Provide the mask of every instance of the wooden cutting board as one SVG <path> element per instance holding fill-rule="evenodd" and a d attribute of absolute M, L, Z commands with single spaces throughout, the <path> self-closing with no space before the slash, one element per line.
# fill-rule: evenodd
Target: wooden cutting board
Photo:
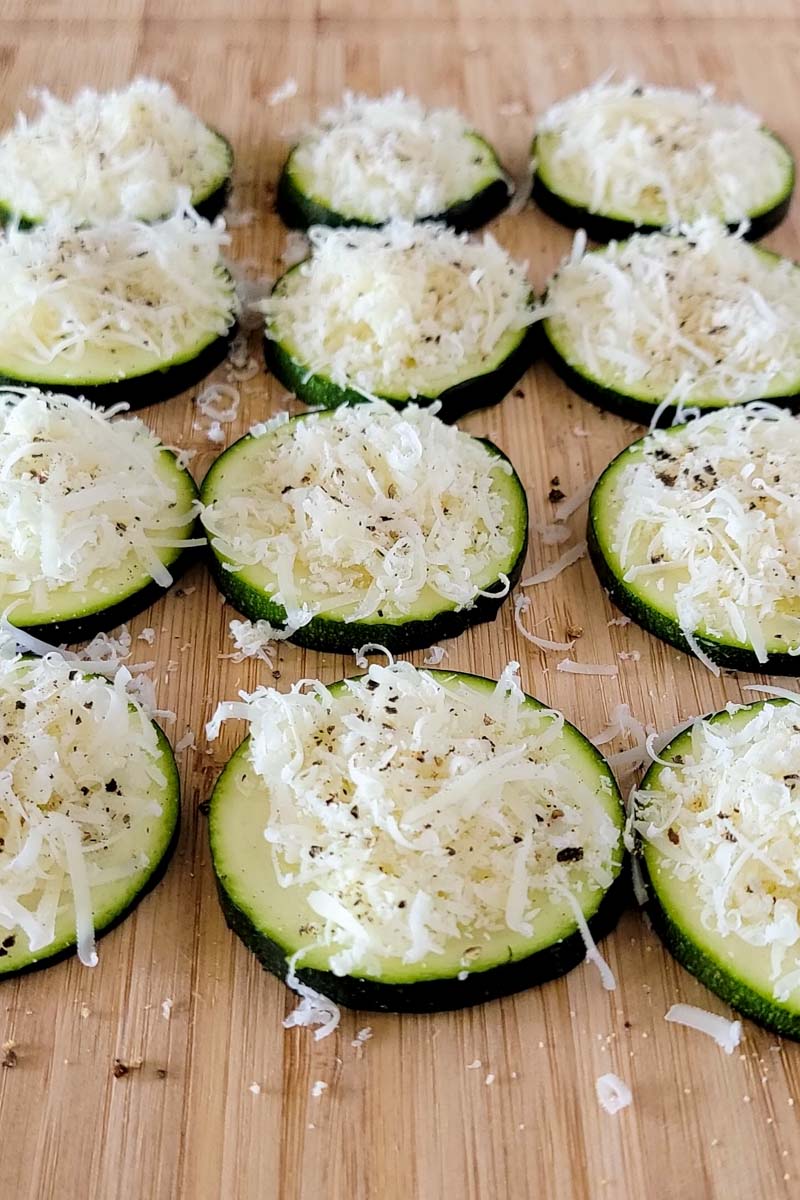
<path fill-rule="evenodd" d="M 155 647 L 134 640 L 136 660 L 155 660 L 160 704 L 177 711 L 172 740 L 193 728 L 199 747 L 182 753 L 183 829 L 177 855 L 164 881 L 129 920 L 100 944 L 100 965 L 93 972 L 72 961 L 0 986 L 0 1042 L 15 1042 L 16 1066 L 0 1069 L 1 1200 L 322 1200 L 655 1198 L 767 1200 L 800 1196 L 800 1049 L 746 1023 L 740 1051 L 729 1058 L 706 1038 L 663 1021 L 670 1004 L 681 1000 L 727 1011 L 667 956 L 633 911 L 604 946 L 619 983 L 609 994 L 588 966 L 538 990 L 459 1014 L 401 1017 L 345 1012 L 338 1033 L 317 1044 L 308 1031 L 281 1028 L 293 1000 L 225 928 L 215 896 L 201 804 L 240 731 L 232 729 L 209 751 L 201 730 L 217 700 L 271 678 L 264 666 L 227 660 L 229 610 L 200 568 L 130 627 L 157 629 Z M 68 94 L 83 84 L 108 88 L 142 72 L 170 81 L 188 103 L 231 138 L 238 158 L 235 209 L 256 215 L 233 231 L 233 254 L 257 275 L 274 276 L 285 235 L 271 208 L 275 179 L 292 130 L 347 87 L 374 92 L 401 86 L 432 102 L 455 104 L 497 145 L 512 171 L 523 170 L 535 113 L 613 66 L 663 84 L 711 80 L 724 98 L 748 102 L 800 152 L 800 5 L 785 0 L 609 0 L 600 15 L 590 0 L 459 0 L 165 0 L 5 0 L 0 8 L 0 117 L 5 124 L 35 84 Z M 523 686 L 594 735 L 618 701 L 658 728 L 740 698 L 743 679 L 720 678 L 632 627 L 608 626 L 614 614 L 586 560 L 531 594 L 537 633 L 562 639 L 569 623 L 584 627 L 573 655 L 582 662 L 619 663 L 619 678 L 571 678 L 517 635 L 509 604 L 497 621 L 448 644 L 447 666 L 496 676 L 509 658 L 521 661 Z M 492 437 L 511 455 L 526 485 L 534 521 L 551 521 L 550 479 L 569 495 L 597 474 L 640 430 L 572 396 L 542 364 L 498 407 L 469 417 L 464 427 Z M 529 207 L 494 230 L 541 286 L 570 241 L 565 232 Z M 166 442 L 195 450 L 191 468 L 200 479 L 214 456 L 188 394 L 142 413 Z M 261 372 L 244 386 L 239 419 L 224 427 L 228 443 L 285 403 L 282 388 Z M 276 664 L 282 686 L 309 674 L 331 681 L 353 670 L 353 662 L 284 647 Z M 595 1098 L 595 1079 L 612 1070 L 631 1084 L 634 1105 L 617 1116 L 606 1115 Z M 768 244 L 798 255 L 798 206 Z M 560 553 L 533 535 L 528 566 L 535 571 Z M 297 79 L 297 97 L 271 107 L 267 96 L 288 77 Z M 368 1025 L 374 1036 L 356 1048 L 356 1033 Z M 581 537 L 583 509 L 570 522 Z M 131 1068 L 116 1078 L 115 1059 Z"/>

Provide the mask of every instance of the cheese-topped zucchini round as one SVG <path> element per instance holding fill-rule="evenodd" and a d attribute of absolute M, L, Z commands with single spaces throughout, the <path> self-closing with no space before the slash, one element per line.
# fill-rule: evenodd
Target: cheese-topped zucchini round
<path fill-rule="evenodd" d="M 800 779 L 800 708 L 790 700 L 771 700 L 739 707 L 732 705 L 711 717 L 699 720 L 669 744 L 647 773 L 635 797 L 635 827 L 648 890 L 653 923 L 670 950 L 685 967 L 742 1014 L 783 1035 L 800 1039 L 800 929 L 797 922 L 800 899 L 800 832 L 798 794 Z"/>
<path fill-rule="evenodd" d="M 99 93 L 86 88 L 66 102 L 43 90 L 37 94 L 41 110 L 31 118 L 19 112 L 14 126 L 0 137 L 0 220 L 13 220 L 26 227 L 44 222 L 57 212 L 76 226 L 101 224 L 119 218 L 153 221 L 170 215 L 184 197 L 204 216 L 211 220 L 224 206 L 233 165 L 233 151 L 226 139 L 210 128 L 178 101 L 169 85 L 140 78 L 122 90 Z"/>
<path fill-rule="evenodd" d="M 679 648 L 701 654 L 724 668 L 800 675 L 800 419 L 771 406 L 755 405 L 713 413 L 687 424 L 654 433 L 632 444 L 609 465 L 594 487 L 589 506 L 589 551 L 604 587 L 622 611 L 650 631 Z"/>
<path fill-rule="evenodd" d="M 564 717 L 520 692 L 513 663 L 498 681 L 439 671 L 420 671 L 401 661 L 333 685 L 298 683 L 288 695 L 263 687 L 239 703 L 222 704 L 207 730 L 213 738 L 227 716 L 247 719 L 250 735 L 234 754 L 216 784 L 210 807 L 211 853 L 224 911 L 230 926 L 268 969 L 284 979 L 289 971 L 336 1002 L 363 1009 L 430 1011 L 464 1007 L 547 981 L 570 970 L 588 954 L 597 957 L 591 937 L 609 931 L 621 905 L 622 809 L 617 786 L 603 757 Z"/>
<path fill-rule="evenodd" d="M 499 402 L 523 374 L 532 357 L 532 302 L 524 267 L 516 262 L 488 235 L 474 242 L 441 226 L 393 222 L 382 230 L 313 228 L 310 232 L 312 256 L 283 274 L 261 307 L 266 319 L 265 353 L 268 367 L 285 386 L 310 405 L 329 407 L 348 401 L 379 397 L 401 405 L 413 399 L 423 404 L 440 399 L 442 419 L 453 419 L 467 411 Z"/>
<path fill-rule="evenodd" d="M 475 229 L 505 209 L 513 189 L 492 147 L 453 109 L 426 109 L 417 99 L 395 92 L 376 99 L 346 93 L 340 107 L 324 110 L 317 125 L 306 132 L 292 149 L 282 171 L 277 194 L 278 211 L 285 222 L 294 227 L 358 225 L 379 226 L 392 219 L 441 220 L 459 230 Z"/>
<path fill-rule="evenodd" d="M 394 651 L 420 648 L 457 635 L 472 624 L 493 619 L 521 572 L 527 545 L 527 506 L 524 490 L 510 463 L 496 446 L 446 425 L 430 412 L 411 404 L 400 413 L 384 402 L 367 402 L 257 427 L 217 459 L 201 487 L 202 519 L 209 537 L 215 578 L 223 594 L 248 618 L 290 628 L 294 643 L 348 654 L 367 642 L 377 642 Z"/>
<path fill-rule="evenodd" d="M 122 689 L 104 678 L 86 675 L 56 653 L 41 659 L 11 657 L 7 643 L 0 654 L 0 774 L 0 978 L 49 963 L 76 950 L 84 965 L 96 964 L 95 938 L 121 920 L 160 878 L 175 843 L 179 816 L 179 779 L 170 745 L 160 729 Z"/>
<path fill-rule="evenodd" d="M 800 403 L 800 267 L 789 260 L 748 243 L 713 222 L 701 222 L 679 236 L 635 235 L 627 241 L 568 258 L 549 282 L 543 327 L 546 353 L 557 372 L 579 394 L 602 407 L 642 423 L 670 417 L 685 406 L 706 410 L 759 399 L 796 406 Z"/>
<path fill-rule="evenodd" d="M 23 628 L 51 641 L 72 642 L 112 628 L 152 603 L 186 565 L 191 549 L 205 539 L 194 539 L 196 489 L 191 476 L 138 418 L 110 421 L 105 412 L 82 400 L 25 389 L 0 393 L 0 609 L 17 628 Z"/>
<path fill-rule="evenodd" d="M 693 91 L 639 85 L 630 79 L 622 84 L 601 84 L 579 92 L 552 106 L 540 120 L 533 147 L 534 197 L 541 208 L 563 224 L 583 228 L 597 242 L 625 236 L 637 229 L 648 231 L 709 215 L 734 228 L 749 221 L 748 238 L 759 238 L 783 219 L 789 207 L 795 176 L 794 160 L 786 146 L 755 114 L 740 106 L 720 103 L 707 88 Z"/>
<path fill-rule="evenodd" d="M 83 395 L 100 403 L 126 402 L 132 407 L 147 405 L 176 394 L 199 380 L 224 359 L 239 307 L 233 282 L 219 255 L 227 240 L 223 229 L 189 213 L 177 212 L 169 220 L 153 225 L 124 220 L 79 231 L 57 218 L 27 233 L 11 228 L 0 242 L 0 382 L 34 384 Z"/>

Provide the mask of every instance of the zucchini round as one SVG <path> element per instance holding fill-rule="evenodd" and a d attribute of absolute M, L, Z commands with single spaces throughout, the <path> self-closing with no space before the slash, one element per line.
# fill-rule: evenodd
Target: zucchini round
<path fill-rule="evenodd" d="M 442 420 L 455 420 L 466 412 L 498 403 L 522 376 L 533 358 L 532 297 L 523 270 L 491 239 L 473 243 L 441 226 L 393 223 L 381 230 L 316 228 L 311 231 L 312 257 L 285 272 L 261 307 L 266 319 L 265 357 L 268 368 L 295 395 L 309 405 L 327 407 L 373 397 L 395 404 L 440 402 Z"/>
<path fill-rule="evenodd" d="M 216 460 L 201 487 L 202 519 L 209 537 L 212 573 L 223 595 L 248 618 L 291 630 L 290 641 L 320 650 L 351 654 L 366 643 L 377 642 L 394 652 L 426 647 L 494 617 L 520 575 L 527 547 L 528 519 L 525 492 L 509 461 L 495 445 L 445 425 L 428 411 L 410 405 L 399 414 L 387 404 L 366 402 L 296 417 L 240 439 Z"/>
<path fill-rule="evenodd" d="M 99 93 L 86 88 L 66 102 L 45 91 L 39 92 L 40 112 L 30 120 L 19 113 L 15 126 L 0 137 L 0 221 L 31 229 L 59 213 L 76 226 L 99 225 L 120 218 L 155 222 L 169 216 L 187 200 L 200 216 L 212 221 L 225 205 L 233 167 L 233 152 L 230 143 L 181 104 L 168 85 L 140 78 L 123 90 Z"/>
<path fill-rule="evenodd" d="M 588 538 L 590 556 L 603 586 L 621 611 L 659 638 L 689 653 L 698 651 L 720 668 L 800 675 L 800 565 L 796 561 L 796 532 L 800 518 L 800 419 L 778 409 L 756 405 L 723 410 L 674 428 L 653 433 L 632 444 L 612 461 L 597 481 L 589 503 Z"/>
<path fill-rule="evenodd" d="M 27 233 L 11 228 L 0 244 L 0 383 L 36 385 L 90 398 L 100 404 L 128 403 L 132 407 L 145 406 L 179 393 L 200 380 L 226 356 L 239 307 L 234 284 L 220 257 L 225 232 L 192 215 L 180 213 L 156 225 L 122 221 L 80 231 L 56 219 Z"/>
<path fill-rule="evenodd" d="M 214 736 L 220 717 L 244 715 L 252 731 L 230 760 L 215 786 L 210 805 L 211 853 L 221 901 L 229 925 L 271 972 L 285 979 L 291 962 L 299 979 L 337 1003 L 370 1011 L 440 1011 L 483 1002 L 559 977 L 585 959 L 588 945 L 579 931 L 578 913 L 595 937 L 603 936 L 615 923 L 622 901 L 622 803 L 605 759 L 572 725 L 520 691 L 511 668 L 499 682 L 441 671 L 420 672 L 404 661 L 305 695 L 261 689 L 243 705 L 224 706 L 208 731 Z M 293 736 L 309 745 L 304 783 L 299 779 L 289 746 Z M 475 772 L 465 802 L 445 795 L 471 767 Z M 420 741 L 413 731 L 418 720 L 427 728 Z"/>
<path fill-rule="evenodd" d="M 800 879 L 797 873 L 800 845 L 796 816 L 800 758 L 800 711 L 791 700 L 771 700 L 727 709 L 703 719 L 673 739 L 647 773 L 635 797 L 635 828 L 653 925 L 675 959 L 741 1014 L 784 1036 L 800 1039 L 800 977 L 795 934 Z"/>
<path fill-rule="evenodd" d="M 197 491 L 192 477 L 138 419 L 109 421 L 103 411 L 68 396 L 48 395 L 32 389 L 0 394 L 0 609 L 16 627 L 55 643 L 72 643 L 111 629 L 152 604 L 192 559 Z"/>
<path fill-rule="evenodd" d="M 324 111 L 318 125 L 306 133 L 291 150 L 280 176 L 277 194 L 277 211 L 288 226 L 305 229 L 314 225 L 378 227 L 393 219 L 441 221 L 460 231 L 475 229 L 497 216 L 508 204 L 512 186 L 492 147 L 452 109 L 426 110 L 419 101 L 396 93 L 376 99 L 346 94 L 341 108 Z"/>
<path fill-rule="evenodd" d="M 696 92 L 657 87 L 642 87 L 632 80 L 619 84 L 599 84 L 555 104 L 541 119 L 532 149 L 534 170 L 533 197 L 538 205 L 561 224 L 583 229 L 598 242 L 711 216 L 734 229 L 748 221 L 747 238 L 759 239 L 782 220 L 788 210 L 795 182 L 795 163 L 786 145 L 760 122 L 760 118 L 740 106 L 721 104 L 703 90 Z"/>
<path fill-rule="evenodd" d="M 759 399 L 798 408 L 800 399 L 800 267 L 789 260 L 744 241 L 714 223 L 700 223 L 683 236 L 641 235 L 565 260 L 549 283 L 546 302 L 548 315 L 542 323 L 544 353 L 560 377 L 583 398 L 624 417 L 647 425 L 656 417 L 671 420 L 684 406 L 705 411 Z"/>
<path fill-rule="evenodd" d="M 1 659 L 3 736 L 0 753 L 6 784 L 0 802 L 0 980 L 30 969 L 47 966 L 76 951 L 87 966 L 97 961 L 93 940 L 120 922 L 161 878 L 176 842 L 179 817 L 179 779 L 171 747 L 160 728 L 104 678 L 82 674 L 72 662 L 54 654 L 42 659 Z"/>

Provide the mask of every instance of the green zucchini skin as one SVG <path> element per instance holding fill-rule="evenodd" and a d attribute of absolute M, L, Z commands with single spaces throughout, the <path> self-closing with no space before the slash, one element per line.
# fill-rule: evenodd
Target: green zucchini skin
<path fill-rule="evenodd" d="M 541 323 L 541 354 L 558 377 L 575 393 L 601 409 L 643 426 L 648 426 L 658 405 L 657 401 L 644 400 L 603 385 L 596 380 L 583 374 L 566 361 L 549 337 L 548 321 L 544 319 Z M 789 394 L 769 397 L 766 402 L 788 409 L 793 412 L 800 412 L 800 391 Z M 670 406 L 662 412 L 660 428 L 664 428 L 673 422 L 678 415 L 678 406 Z M 728 404 L 714 405 L 689 402 L 685 408 L 696 408 L 705 413 L 728 407 Z M 759 398 L 753 397 L 747 403 L 756 402 Z"/>
<path fill-rule="evenodd" d="M 538 172 L 534 171 L 531 196 L 538 208 L 558 223 L 569 228 L 582 228 L 591 240 L 601 243 L 627 238 L 635 233 L 648 233 L 661 231 L 662 226 L 645 223 L 641 224 L 592 212 L 584 207 L 572 203 L 551 189 Z M 750 225 L 744 236 L 749 241 L 758 241 L 783 221 L 789 211 L 795 185 L 796 171 L 793 157 L 785 143 L 772 132 L 768 131 L 771 137 L 783 147 L 793 165 L 787 191 L 775 205 L 750 217 Z M 738 229 L 739 222 L 732 222 L 728 227 L 732 233 Z M 532 147 L 532 158 L 536 157 L 536 140 Z"/>
<path fill-rule="evenodd" d="M 471 608 L 444 610 L 427 619 L 410 619 L 399 623 L 337 620 L 318 617 L 294 632 L 288 640 L 297 645 L 325 652 L 350 654 L 366 643 L 379 643 L 395 654 L 426 648 L 440 641 L 456 637 L 474 625 L 492 621 L 520 578 L 527 553 L 529 534 L 528 506 L 524 489 L 515 472 L 524 523 L 519 552 L 508 575 L 510 587 L 507 593 L 499 597 L 478 596 Z M 268 595 L 240 579 L 237 573 L 226 568 L 209 543 L 206 559 L 211 574 L 220 592 L 243 615 L 253 621 L 265 619 L 274 627 L 285 627 L 287 619 L 286 610 Z M 503 452 L 487 439 L 478 439 L 501 460 L 510 462 Z M 201 489 L 201 502 L 206 502 L 206 485 L 211 479 L 212 466 Z"/>
<path fill-rule="evenodd" d="M 694 656 L 677 620 L 653 608 L 642 599 L 616 575 L 606 557 L 602 547 L 602 517 L 600 502 L 601 485 L 607 473 L 631 447 L 629 447 L 612 461 L 598 480 L 590 498 L 587 528 L 588 554 L 601 584 L 616 607 L 643 629 L 694 658 Z M 753 651 L 739 645 L 726 643 L 692 631 L 698 643 L 712 661 L 723 670 L 793 676 L 800 675 L 800 656 L 792 657 L 788 653 L 768 654 L 766 662 L 760 662 Z"/>
<path fill-rule="evenodd" d="M 95 928 L 95 936 L 97 940 L 109 933 L 124 921 L 147 895 L 160 883 L 166 872 L 178 843 L 180 834 L 180 779 L 171 746 L 162 729 L 154 722 L 161 751 L 168 751 L 163 761 L 170 766 L 169 784 L 174 788 L 175 804 L 175 821 L 170 840 L 164 852 L 141 887 L 122 908 L 118 910 L 108 922 Z M 45 969 L 75 956 L 76 943 L 72 941 L 50 954 L 45 953 L 12 971 L 0 972 L 0 982 Z"/>
<path fill-rule="evenodd" d="M 232 341 L 236 334 L 238 326 L 235 322 L 226 334 L 216 338 L 193 357 L 141 375 L 98 383 L 73 383 L 50 380 L 43 382 L 0 373 L 0 385 L 21 385 L 40 386 L 44 390 L 56 391 L 73 396 L 83 397 L 105 408 L 124 401 L 132 411 L 170 399 L 201 382 L 226 359 Z"/>
<path fill-rule="evenodd" d="M 276 198 L 276 211 L 286 226 L 303 231 L 317 224 L 331 227 L 352 226 L 379 228 L 386 222 L 365 220 L 342 213 L 323 204 L 304 193 L 292 175 L 292 157 L 297 147 L 293 147 L 284 164 L 278 183 Z M 502 213 L 510 202 L 512 192 L 504 178 L 497 178 L 471 196 L 454 203 L 440 213 L 418 219 L 418 222 L 443 222 L 458 232 L 468 232 L 481 227 Z M 489 144 L 478 135 L 471 135 L 485 147 Z M 492 150 L 492 156 L 501 170 L 499 161 Z"/>
<path fill-rule="evenodd" d="M 448 423 L 454 422 L 469 412 L 495 406 L 511 391 L 532 364 L 539 342 L 535 324 L 522 330 L 520 342 L 496 369 L 457 384 L 434 396 L 419 395 L 402 399 L 379 396 L 400 409 L 409 401 L 425 407 L 437 401 L 441 403 L 440 419 Z M 284 386 L 307 405 L 314 407 L 334 408 L 341 404 L 362 402 L 366 396 L 352 388 L 340 386 L 323 375 L 307 375 L 307 369 L 293 358 L 278 342 L 266 337 L 262 340 L 267 368 Z"/>
<path fill-rule="evenodd" d="M 296 973 L 302 982 L 339 1004 L 364 1011 L 408 1013 L 428 1013 L 461 1009 L 504 997 L 563 976 L 585 960 L 586 946 L 577 931 L 561 941 L 529 956 L 481 971 L 471 972 L 466 979 L 424 980 L 412 983 L 390 983 L 335 974 L 324 970 L 299 968 Z M 225 889 L 224 877 L 218 875 L 215 863 L 215 875 L 220 903 L 228 926 L 257 958 L 265 970 L 285 981 L 287 973 L 286 950 L 264 934 L 232 900 Z M 626 904 L 629 883 L 624 869 L 615 879 L 601 900 L 598 909 L 586 922 L 596 941 L 604 937 L 613 929 Z"/>
<path fill-rule="evenodd" d="M 787 1038 L 800 1041 L 800 1015 L 794 1015 L 735 978 L 713 958 L 701 950 L 681 929 L 658 900 L 643 854 L 638 854 L 637 858 L 648 897 L 645 910 L 658 936 L 673 957 L 691 974 L 743 1016 L 751 1019 L 763 1027 Z"/>

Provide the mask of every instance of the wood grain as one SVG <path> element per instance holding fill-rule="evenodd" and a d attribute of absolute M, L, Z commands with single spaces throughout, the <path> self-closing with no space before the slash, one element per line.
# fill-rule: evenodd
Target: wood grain
<path fill-rule="evenodd" d="M 5 1200 L 319 1200 L 589 1198 L 790 1198 L 800 1195 L 800 1050 L 747 1024 L 740 1052 L 729 1058 L 704 1038 L 663 1022 L 667 1007 L 679 1000 L 725 1009 L 665 954 L 636 913 L 629 913 L 604 946 L 620 985 L 609 995 L 586 966 L 539 990 L 460 1014 L 405 1018 L 346 1012 L 339 1033 L 321 1043 L 280 1023 L 293 1001 L 226 930 L 215 898 L 201 803 L 237 736 L 233 730 L 209 752 L 200 733 L 214 703 L 265 677 L 265 668 L 223 660 L 232 616 L 199 567 L 183 583 L 131 627 L 155 627 L 159 702 L 177 712 L 173 738 L 196 729 L 199 749 L 182 753 L 183 827 L 178 853 L 162 885 L 101 946 L 100 966 L 90 972 L 73 961 L 0 986 L 0 1040 L 16 1042 L 17 1066 L 0 1070 L 0 1196 Z M 464 108 L 517 172 L 524 167 L 535 112 L 612 65 L 663 82 L 714 81 L 725 98 L 745 100 L 800 151 L 797 75 L 800 9 L 792 0 L 668 0 L 608 0 L 600 15 L 588 0 L 552 5 L 539 0 L 296 0 L 290 7 L 266 0 L 6 0 L 0 9 L 0 119 L 7 122 L 34 84 L 67 93 L 80 85 L 109 86 L 142 71 L 170 80 L 189 103 L 232 138 L 239 159 L 235 207 L 256 210 L 256 221 L 233 231 L 233 253 L 265 278 L 277 273 L 283 234 L 270 206 L 274 182 L 292 130 L 348 87 L 373 91 L 399 86 Z M 532 595 L 537 632 L 560 639 L 571 621 L 585 628 L 574 655 L 584 662 L 613 663 L 621 650 L 639 650 L 642 659 L 621 661 L 618 679 L 574 679 L 518 637 L 507 606 L 498 620 L 448 644 L 448 665 L 496 676 L 510 657 L 521 661 L 524 686 L 593 734 L 621 699 L 643 720 L 660 727 L 740 698 L 743 679 L 720 678 L 633 628 L 608 627 L 614 613 L 585 560 Z M 553 474 L 570 494 L 638 434 L 636 427 L 588 407 L 538 364 L 501 407 L 471 416 L 464 426 L 499 441 L 522 473 L 535 520 L 553 519 L 547 495 Z M 566 233 L 531 208 L 495 229 L 540 286 L 569 243 Z M 196 449 L 191 468 L 200 478 L 214 456 L 187 395 L 142 413 L 166 442 Z M 229 442 L 285 402 L 276 382 L 261 374 L 245 385 L 240 419 L 225 428 Z M 282 686 L 309 673 L 331 681 L 352 669 L 352 661 L 284 647 L 278 659 Z M 634 1106 L 612 1118 L 596 1104 L 595 1078 L 612 1069 L 631 1084 Z M 769 244 L 799 254 L 797 207 Z M 267 94 L 291 74 L 299 81 L 297 98 L 269 108 Z M 533 537 L 528 566 L 535 571 L 559 553 Z M 375 1034 L 362 1050 L 351 1045 L 355 1032 L 369 1024 Z M 121 1079 L 111 1073 L 116 1058 L 132 1067 Z M 321 1098 L 311 1097 L 316 1079 L 329 1084 Z M 168 1021 L 160 1008 L 166 997 L 175 1001 Z M 139 641 L 137 658 L 152 658 L 151 648 Z"/>

